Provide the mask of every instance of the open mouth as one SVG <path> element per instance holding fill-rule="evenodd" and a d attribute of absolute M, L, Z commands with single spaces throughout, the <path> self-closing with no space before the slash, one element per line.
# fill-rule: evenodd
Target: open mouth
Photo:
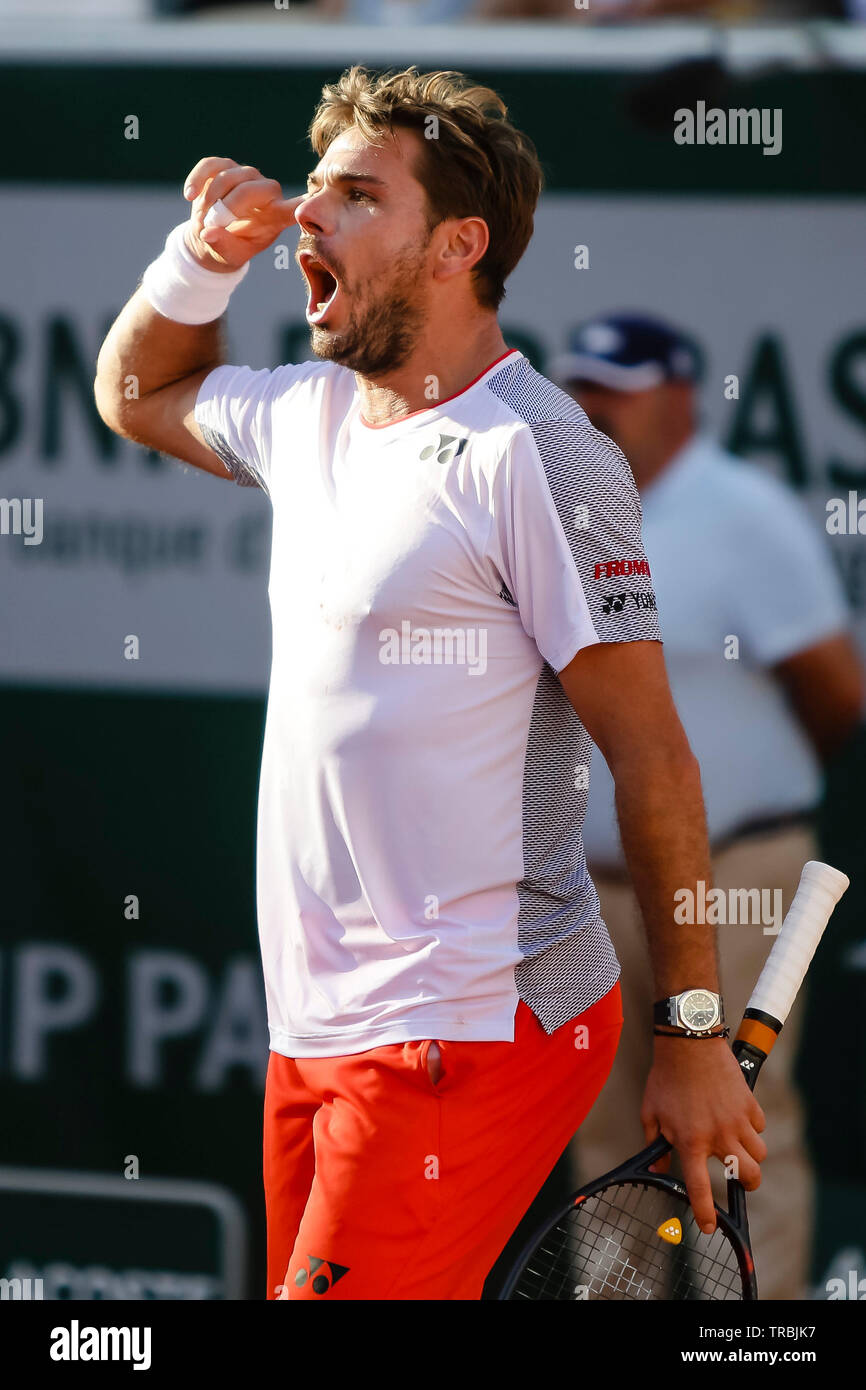
<path fill-rule="evenodd" d="M 308 253 L 302 253 L 299 257 L 299 263 L 308 284 L 308 300 L 306 312 L 307 321 L 312 324 L 322 323 L 330 310 L 339 291 L 339 283 L 332 271 L 320 260 Z"/>

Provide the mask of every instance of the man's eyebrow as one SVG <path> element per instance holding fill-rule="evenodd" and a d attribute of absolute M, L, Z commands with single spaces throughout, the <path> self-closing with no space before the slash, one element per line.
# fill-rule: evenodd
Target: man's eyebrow
<path fill-rule="evenodd" d="M 336 183 L 362 183 L 386 189 L 387 185 L 384 180 L 372 174 L 362 173 L 355 173 L 340 167 L 330 169 L 331 180 Z M 307 185 L 320 185 L 322 181 L 321 175 L 315 170 L 307 175 Z"/>

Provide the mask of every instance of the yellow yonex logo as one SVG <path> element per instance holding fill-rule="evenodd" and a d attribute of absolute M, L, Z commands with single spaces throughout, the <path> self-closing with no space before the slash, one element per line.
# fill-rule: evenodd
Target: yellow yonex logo
<path fill-rule="evenodd" d="M 662 1223 L 657 1229 L 657 1235 L 667 1242 L 673 1244 L 677 1244 L 681 1243 L 683 1231 L 679 1218 L 674 1217 Z"/>

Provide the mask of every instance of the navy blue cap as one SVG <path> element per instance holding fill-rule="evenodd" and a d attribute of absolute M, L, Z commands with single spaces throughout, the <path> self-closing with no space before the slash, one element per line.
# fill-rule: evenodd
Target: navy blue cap
<path fill-rule="evenodd" d="M 555 359 L 550 365 L 549 378 L 560 385 L 581 380 L 622 391 L 644 390 L 671 381 L 696 382 L 700 376 L 701 365 L 699 352 L 695 343 L 674 327 L 650 316 L 624 313 L 594 317 L 570 333 L 568 351 Z"/>

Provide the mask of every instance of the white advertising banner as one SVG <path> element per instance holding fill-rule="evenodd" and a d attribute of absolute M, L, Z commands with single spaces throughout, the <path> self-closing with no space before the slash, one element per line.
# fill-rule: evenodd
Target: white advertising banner
<path fill-rule="evenodd" d="M 257 694 L 266 689 L 269 661 L 267 572 L 270 531 L 269 503 L 256 489 L 235 487 L 111 435 L 98 420 L 91 398 L 95 358 L 108 325 L 187 208 L 182 198 L 159 189 L 4 186 L 0 196 L 5 266 L 0 309 L 0 681 L 17 683 Z M 646 198 L 549 194 L 539 209 L 533 243 L 511 280 L 501 318 L 507 341 L 536 340 L 540 367 L 564 349 L 570 329 L 595 311 L 635 309 L 663 314 L 694 335 L 705 353 L 704 418 L 725 442 L 734 428 L 749 459 L 791 481 L 805 481 L 804 498 L 823 529 L 830 499 L 840 499 L 829 538 L 866 639 L 866 314 L 862 294 L 864 203 L 853 199 Z M 292 258 L 271 249 L 259 256 L 229 308 L 230 361 L 261 367 L 310 356 L 301 278 Z M 277 243 L 294 251 L 296 232 L 287 232 Z M 858 503 L 863 500 L 862 535 L 857 535 Z"/>

